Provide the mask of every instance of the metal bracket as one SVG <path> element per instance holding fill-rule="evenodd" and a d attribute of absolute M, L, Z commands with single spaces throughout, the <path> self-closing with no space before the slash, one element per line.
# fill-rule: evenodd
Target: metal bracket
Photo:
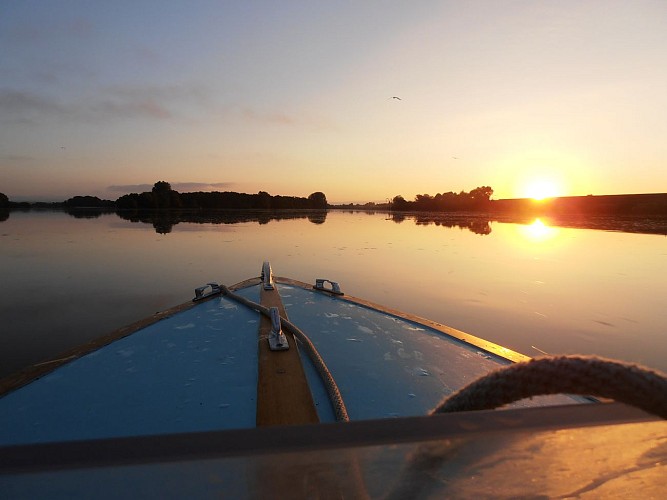
<path fill-rule="evenodd" d="M 221 289 L 218 283 L 210 282 L 203 286 L 195 288 L 195 296 L 192 300 L 195 302 L 221 293 Z M 209 288 L 211 290 L 206 293 Z"/>
<path fill-rule="evenodd" d="M 273 274 L 269 260 L 263 262 L 261 278 L 263 283 L 264 290 L 274 290 L 275 286 L 273 278 Z"/>
<path fill-rule="evenodd" d="M 270 349 L 273 351 L 289 349 L 289 344 L 287 339 L 281 328 L 281 322 L 279 310 L 277 307 L 270 307 L 271 331 L 268 338 Z"/>
<path fill-rule="evenodd" d="M 318 278 L 313 288 L 320 291 L 324 291 L 336 295 L 344 295 L 344 293 L 342 292 L 338 283 L 326 279 L 322 279 Z M 325 287 L 325 283 L 329 283 L 332 287 L 330 288 Z"/>

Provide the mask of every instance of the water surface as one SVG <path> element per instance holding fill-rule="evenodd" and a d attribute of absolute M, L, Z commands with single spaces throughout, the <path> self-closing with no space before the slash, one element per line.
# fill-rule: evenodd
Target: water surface
<path fill-rule="evenodd" d="M 0 225 L 0 377 L 29 364 L 42 362 L 65 350 L 151 314 L 191 299 L 195 287 L 212 280 L 230 285 L 260 273 L 262 260 L 270 260 L 277 274 L 311 282 L 320 277 L 340 282 L 344 292 L 449 325 L 534 357 L 544 352 L 595 354 L 642 363 L 667 372 L 667 317 L 664 313 L 667 288 L 667 240 L 663 226 L 653 221 L 598 220 L 594 225 L 556 220 L 561 226 L 549 225 L 549 221 L 500 222 L 478 217 L 419 215 L 392 216 L 381 213 L 330 211 L 326 213 L 268 213 L 199 215 L 171 214 L 158 217 L 105 215 L 77 218 L 62 212 L 13 212 Z"/>

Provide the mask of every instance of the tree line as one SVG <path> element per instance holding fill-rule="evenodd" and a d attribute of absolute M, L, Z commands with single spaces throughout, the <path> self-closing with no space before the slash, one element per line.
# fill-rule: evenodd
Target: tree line
<path fill-rule="evenodd" d="M 491 203 L 490 199 L 493 193 L 493 189 L 488 186 L 482 186 L 474 189 L 469 192 L 462 191 L 458 193 L 451 192 L 439 193 L 434 196 L 426 194 L 417 194 L 414 201 L 407 201 L 403 196 L 399 195 L 395 196 L 391 201 L 390 208 L 397 211 L 427 211 L 448 212 L 471 211 L 485 211 L 490 209 Z"/>
<path fill-rule="evenodd" d="M 197 192 L 181 193 L 172 189 L 170 184 L 165 181 L 158 181 L 149 192 L 127 194 L 118 198 L 115 203 L 116 209 L 196 209 L 200 210 L 213 209 L 326 209 L 328 205 L 325 194 L 321 192 L 314 192 L 306 198 L 302 197 L 273 195 L 263 191 L 256 194 L 252 194 L 233 192 Z"/>
<path fill-rule="evenodd" d="M 156 182 L 151 191 L 123 195 L 114 201 L 101 199 L 95 196 L 75 196 L 60 203 L 43 203 L 11 202 L 5 194 L 0 193 L 0 209 L 7 209 L 11 208 L 24 209 L 36 208 L 53 209 L 63 208 L 68 209 L 91 208 L 109 210 L 149 210 L 172 209 L 195 209 L 199 210 L 214 209 L 259 209 L 270 210 L 293 209 L 325 209 L 329 207 L 325 194 L 321 192 L 315 192 L 306 197 L 271 195 L 263 190 L 256 194 L 251 194 L 232 192 L 197 192 L 181 193 L 172 189 L 170 183 L 163 181 Z"/>

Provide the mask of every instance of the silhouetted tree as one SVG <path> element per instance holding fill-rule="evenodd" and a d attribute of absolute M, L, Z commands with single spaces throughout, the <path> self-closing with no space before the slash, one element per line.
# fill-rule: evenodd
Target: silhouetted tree
<path fill-rule="evenodd" d="M 327 200 L 325 194 L 321 192 L 314 192 L 308 196 L 308 199 L 310 206 L 309 208 L 318 209 L 327 209 Z"/>
<path fill-rule="evenodd" d="M 94 196 L 75 196 L 70 198 L 62 204 L 67 208 L 112 208 L 114 204 L 112 201 L 107 200 L 103 200 L 98 197 Z"/>
<path fill-rule="evenodd" d="M 473 189 L 470 193 L 470 198 L 471 204 L 473 209 L 480 210 L 488 210 L 490 206 L 490 198 L 493 193 L 493 189 L 488 186 L 484 186 Z"/>
<path fill-rule="evenodd" d="M 268 193 L 264 191 L 260 191 L 257 195 L 257 202 L 256 204 L 258 209 L 270 209 L 271 207 L 271 195 Z"/>
<path fill-rule="evenodd" d="M 9 209 L 10 203 L 8 198 L 4 193 L 0 193 L 0 222 L 2 222 L 8 219 L 9 217 Z"/>
<path fill-rule="evenodd" d="M 420 211 L 456 212 L 463 211 L 483 211 L 490 210 L 491 206 L 490 198 L 493 193 L 493 189 L 487 186 L 483 186 L 474 189 L 469 193 L 462 191 L 458 194 L 453 192 L 439 193 L 434 196 L 427 194 L 418 194 L 413 202 L 408 202 L 401 195 L 394 197 L 391 208 L 395 210 Z"/>
<path fill-rule="evenodd" d="M 152 188 L 153 202 L 153 208 L 163 209 L 166 208 L 181 208 L 182 204 L 179 193 L 176 191 L 171 189 L 171 185 L 165 181 L 157 181 Z"/>
<path fill-rule="evenodd" d="M 415 205 L 418 210 L 429 211 L 436 210 L 436 205 L 434 197 L 427 194 L 418 194 L 415 198 Z"/>
<path fill-rule="evenodd" d="M 170 183 L 169 183 L 165 181 L 159 181 L 154 184 L 152 191 L 154 193 L 159 193 L 170 192 L 172 189 Z"/>
<path fill-rule="evenodd" d="M 494 193 L 493 189 L 489 186 L 483 186 L 474 189 L 470 192 L 471 198 L 478 200 L 483 200 L 488 201 Z"/>
<path fill-rule="evenodd" d="M 399 195 L 396 195 L 392 200 L 392 209 L 395 210 L 401 211 L 402 210 L 408 210 L 410 207 L 410 203 L 405 200 L 403 196 Z"/>
<path fill-rule="evenodd" d="M 165 181 L 160 181 L 155 184 L 150 192 L 134 193 L 122 196 L 116 200 L 116 207 L 123 210 L 166 209 L 182 208 L 203 210 L 212 209 L 318 209 L 328 208 L 326 197 L 321 191 L 311 194 L 308 198 L 287 196 L 272 196 L 264 191 L 254 194 L 230 192 L 201 192 L 179 193 L 171 188 L 170 184 Z"/>

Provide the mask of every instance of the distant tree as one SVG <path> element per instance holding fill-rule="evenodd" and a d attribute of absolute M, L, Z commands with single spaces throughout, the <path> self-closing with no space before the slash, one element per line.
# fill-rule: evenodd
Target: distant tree
<path fill-rule="evenodd" d="M 130 193 L 132 194 L 127 194 L 120 197 L 116 200 L 115 204 L 118 209 L 130 209 L 135 210 L 139 208 L 139 195 L 136 193 Z"/>
<path fill-rule="evenodd" d="M 163 209 L 164 208 L 182 208 L 182 202 L 180 198 L 180 194 L 176 191 L 172 189 L 170 183 L 163 181 L 157 181 L 152 188 L 153 202 L 153 208 Z"/>
<path fill-rule="evenodd" d="M 271 195 L 267 192 L 263 191 L 259 191 L 256 197 L 256 208 L 261 209 L 271 209 Z"/>
<path fill-rule="evenodd" d="M 436 209 L 436 203 L 435 198 L 430 195 L 426 194 L 418 194 L 415 198 L 415 208 L 418 210 L 431 211 Z"/>
<path fill-rule="evenodd" d="M 311 194 L 308 198 L 288 196 L 272 196 L 264 191 L 253 194 L 230 192 L 197 192 L 179 193 L 171 188 L 170 184 L 165 181 L 160 181 L 155 184 L 150 192 L 132 193 L 119 197 L 115 202 L 118 209 L 142 210 L 147 209 L 175 209 L 182 208 L 203 210 L 214 209 L 294 209 L 327 208 L 327 201 L 324 193 L 318 192 Z"/>
<path fill-rule="evenodd" d="M 75 196 L 68 199 L 62 204 L 67 208 L 111 208 L 114 203 L 108 200 L 103 200 L 98 197 L 94 196 Z"/>
<path fill-rule="evenodd" d="M 9 207 L 9 200 L 7 196 L 3 193 L 0 193 L 0 208 L 5 208 Z"/>
<path fill-rule="evenodd" d="M 153 193 L 157 193 L 170 192 L 172 189 L 170 183 L 169 183 L 165 181 L 159 181 L 154 184 L 152 191 Z"/>
<path fill-rule="evenodd" d="M 320 192 L 314 192 L 308 196 L 308 200 L 310 207 L 314 209 L 326 209 L 328 205 L 326 197 L 324 193 Z"/>
<path fill-rule="evenodd" d="M 400 195 L 396 195 L 392 200 L 392 209 L 395 210 L 401 211 L 402 210 L 408 210 L 410 207 L 410 203 L 402 196 Z"/>
<path fill-rule="evenodd" d="M 473 189 L 470 193 L 470 196 L 475 200 L 489 201 L 493 193 L 493 189 L 489 186 L 484 186 Z"/>

